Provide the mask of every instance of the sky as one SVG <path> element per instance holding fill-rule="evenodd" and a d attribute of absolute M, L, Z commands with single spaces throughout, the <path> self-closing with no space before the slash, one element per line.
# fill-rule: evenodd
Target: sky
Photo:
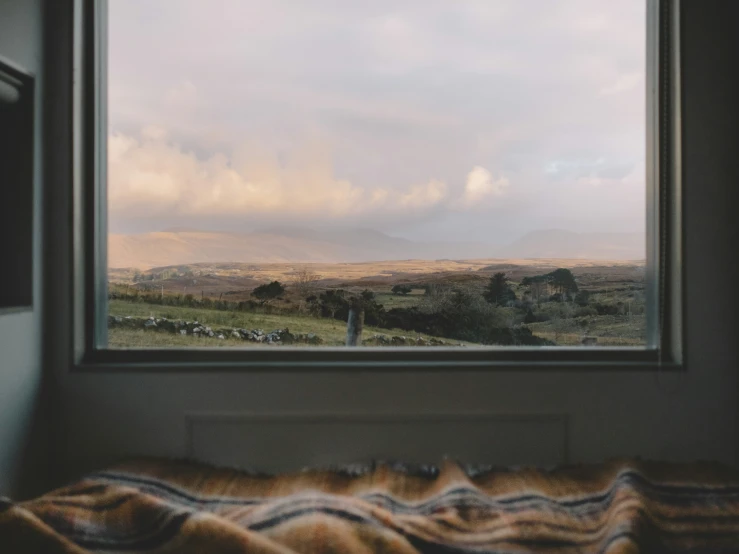
<path fill-rule="evenodd" d="M 287 225 L 301 227 L 368 227 L 415 240 L 473 240 L 503 245 L 532 230 L 556 228 L 582 232 L 643 232 L 645 227 L 645 0 L 221 0 L 109 0 L 108 161 L 110 232 L 122 233 L 152 232 L 175 226 L 211 230 L 248 230 Z"/>

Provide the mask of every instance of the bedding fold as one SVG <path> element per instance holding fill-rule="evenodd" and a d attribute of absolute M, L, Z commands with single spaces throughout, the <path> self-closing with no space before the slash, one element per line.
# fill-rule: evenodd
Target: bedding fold
<path fill-rule="evenodd" d="M 739 471 L 715 463 L 671 464 L 630 460 L 545 470 L 529 468 L 470 467 L 447 461 L 437 467 L 384 463 L 329 469 L 318 469 L 272 476 L 184 462 L 138 459 L 101 471 L 28 502 L 0 502 L 0 552 L 85 554 L 95 552 L 199 553 L 204 552 L 279 554 L 310 553 L 468 554 L 579 553 L 617 554 L 646 553 L 739 553 Z"/>

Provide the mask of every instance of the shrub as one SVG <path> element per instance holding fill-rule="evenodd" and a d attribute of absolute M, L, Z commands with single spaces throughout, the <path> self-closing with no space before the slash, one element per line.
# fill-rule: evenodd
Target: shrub
<path fill-rule="evenodd" d="M 364 302 L 371 302 L 375 301 L 376 296 L 374 292 L 368 289 L 366 289 L 360 293 L 360 299 Z"/>
<path fill-rule="evenodd" d="M 575 295 L 574 299 L 575 303 L 581 306 L 587 306 L 589 302 L 590 298 L 590 292 L 585 290 L 581 290 Z"/>
<path fill-rule="evenodd" d="M 274 281 L 267 284 L 261 285 L 257 287 L 252 291 L 251 295 L 261 300 L 268 300 L 276 298 L 285 293 L 285 287 L 278 281 Z"/>
<path fill-rule="evenodd" d="M 598 303 L 596 303 L 591 306 L 597 311 L 598 315 L 619 315 L 619 309 L 617 305 Z"/>
<path fill-rule="evenodd" d="M 294 280 L 292 284 L 299 295 L 304 297 L 310 295 L 315 289 L 320 278 L 320 276 L 311 271 L 306 267 L 296 270 Z"/>
<path fill-rule="evenodd" d="M 500 327 L 487 330 L 486 335 L 481 342 L 486 345 L 515 346 L 544 346 L 555 345 L 552 341 L 533 335 L 530 329 L 523 327 L 516 328 Z"/>
<path fill-rule="evenodd" d="M 339 319 L 346 319 L 348 315 L 349 303 L 345 297 L 345 292 L 340 289 L 329 289 L 317 297 L 313 294 L 306 299 L 308 303 L 310 312 L 318 316 Z"/>
<path fill-rule="evenodd" d="M 452 291 L 448 290 L 432 290 L 422 305 L 405 308 L 394 308 L 387 311 L 383 327 L 401 329 L 459 340 L 489 344 L 519 344 L 513 341 L 529 341 L 520 331 L 511 331 L 505 320 L 507 312 L 488 303 L 477 293 L 469 289 L 464 289 Z"/>
<path fill-rule="evenodd" d="M 593 307 L 580 307 L 575 311 L 574 315 L 577 317 L 583 317 L 598 316 L 598 311 Z"/>
<path fill-rule="evenodd" d="M 529 324 L 534 323 L 538 321 L 537 318 L 531 309 L 529 309 L 526 313 L 526 314 L 523 321 L 525 324 Z"/>
<path fill-rule="evenodd" d="M 405 284 L 399 284 L 392 287 L 391 292 L 396 295 L 402 295 L 404 296 L 412 292 L 412 286 Z"/>

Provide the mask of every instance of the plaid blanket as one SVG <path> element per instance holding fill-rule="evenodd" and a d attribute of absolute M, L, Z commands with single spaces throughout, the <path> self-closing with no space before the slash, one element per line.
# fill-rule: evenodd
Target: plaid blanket
<path fill-rule="evenodd" d="M 27 502 L 0 502 L 0 552 L 10 554 L 115 552 L 188 553 L 431 553 L 438 554 L 491 553 L 739 553 L 739 471 L 715 464 L 674 465 L 633 461 L 615 461 L 595 466 L 575 466 L 550 470 L 467 467 L 449 461 L 438 466 L 413 466 L 384 463 L 271 476 L 179 462 L 138 460 L 87 476 L 80 481 Z"/>

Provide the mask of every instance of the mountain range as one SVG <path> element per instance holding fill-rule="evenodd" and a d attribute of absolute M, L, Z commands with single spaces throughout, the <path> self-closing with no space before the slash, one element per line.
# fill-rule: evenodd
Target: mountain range
<path fill-rule="evenodd" d="M 108 246 L 109 268 L 135 267 L 143 269 L 153 267 L 204 262 L 244 262 L 253 263 L 310 262 L 334 263 L 413 259 L 539 258 L 563 258 L 621 260 L 639 260 L 645 258 L 645 241 L 643 233 L 579 233 L 563 230 L 542 230 L 529 233 L 506 246 L 499 247 L 477 242 L 414 241 L 388 235 L 376 230 L 359 228 L 317 229 L 284 227 L 264 229 L 245 233 L 220 232 L 183 228 L 173 228 L 162 231 L 138 234 L 110 234 Z"/>

